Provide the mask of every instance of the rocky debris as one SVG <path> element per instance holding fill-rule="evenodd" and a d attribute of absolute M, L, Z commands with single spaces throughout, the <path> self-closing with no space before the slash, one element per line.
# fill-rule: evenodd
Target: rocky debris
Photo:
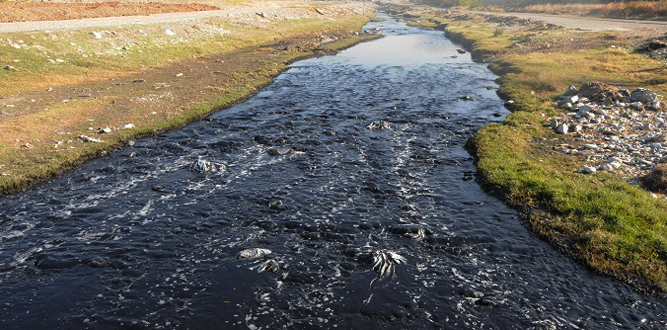
<path fill-rule="evenodd" d="M 381 120 L 371 122 L 367 127 L 368 129 L 375 130 L 389 130 L 392 128 L 390 124 L 386 122 Z"/>
<path fill-rule="evenodd" d="M 571 85 L 558 99 L 557 107 L 564 109 L 569 112 L 549 119 L 550 126 L 556 133 L 571 136 L 571 142 L 554 146 L 555 150 L 568 154 L 582 156 L 581 160 L 594 163 L 581 168 L 583 173 L 593 173 L 597 171 L 605 171 L 635 177 L 643 176 L 658 163 L 667 162 L 667 126 L 665 122 L 666 114 L 662 111 L 664 107 L 659 96 L 653 91 L 641 88 L 636 89 L 631 92 L 614 86 L 598 83 L 585 83 L 578 89 Z"/>
<path fill-rule="evenodd" d="M 664 36 L 649 39 L 645 41 L 635 48 L 636 52 L 644 54 L 654 59 L 659 60 L 667 60 L 667 34 L 663 35 Z"/>
<path fill-rule="evenodd" d="M 85 142 L 97 143 L 101 143 L 105 141 L 95 138 L 84 135 L 79 135 L 79 138 Z"/>
<path fill-rule="evenodd" d="M 378 277 L 381 278 L 393 277 L 395 273 L 395 269 L 396 265 L 402 264 L 408 261 L 396 252 L 389 250 L 378 250 L 373 253 L 373 270 L 378 272 Z"/>

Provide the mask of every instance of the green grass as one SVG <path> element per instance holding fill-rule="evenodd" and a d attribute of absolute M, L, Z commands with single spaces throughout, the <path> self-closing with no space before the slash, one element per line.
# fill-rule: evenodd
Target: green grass
<path fill-rule="evenodd" d="M 504 199 L 507 203 L 524 211 L 526 225 L 537 234 L 554 244 L 567 254 L 585 262 L 598 271 L 626 281 L 648 291 L 667 292 L 667 202 L 654 198 L 651 194 L 619 177 L 606 173 L 587 175 L 578 172 L 585 163 L 577 158 L 552 152 L 551 147 L 557 137 L 546 125 L 546 118 L 560 112 L 552 106 L 555 96 L 560 94 L 570 85 L 580 86 L 583 82 L 598 81 L 625 87 L 629 89 L 640 87 L 653 89 L 660 94 L 667 93 L 664 64 L 631 52 L 628 44 L 617 39 L 606 43 L 604 38 L 615 39 L 598 33 L 577 33 L 560 30 L 535 32 L 527 28 L 504 28 L 502 33 L 496 32 L 497 26 L 478 21 L 452 21 L 430 17 L 436 21 L 449 24 L 447 33 L 468 47 L 479 58 L 497 57 L 489 67 L 499 75 L 499 95 L 505 99 L 515 101 L 514 112 L 502 123 L 485 126 L 468 145 L 478 158 L 477 166 L 485 185 Z M 583 44 L 550 51 L 520 49 L 527 38 L 534 43 L 554 43 L 575 37 Z M 611 49 L 611 44 L 619 45 Z"/>

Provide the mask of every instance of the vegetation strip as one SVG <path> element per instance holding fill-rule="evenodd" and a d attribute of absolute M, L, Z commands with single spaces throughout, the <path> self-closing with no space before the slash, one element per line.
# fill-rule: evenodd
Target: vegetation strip
<path fill-rule="evenodd" d="M 499 94 L 513 111 L 502 124 L 492 124 L 483 128 L 468 145 L 478 158 L 478 168 L 481 179 L 488 189 L 500 196 L 509 204 L 523 211 L 526 225 L 534 232 L 574 258 L 582 260 L 596 270 L 632 284 L 645 292 L 664 295 L 667 289 L 667 203 L 629 181 L 634 179 L 611 173 L 583 174 L 580 166 L 589 164 L 585 160 L 553 151 L 556 144 L 577 142 L 572 135 L 557 135 L 549 126 L 548 118 L 565 111 L 553 106 L 555 100 L 571 85 L 580 86 L 586 82 L 597 81 L 628 89 L 642 87 L 652 89 L 661 94 L 667 92 L 665 64 L 634 52 L 634 47 L 644 37 L 633 33 L 610 32 L 596 33 L 567 30 L 546 24 L 501 18 L 461 15 L 440 10 L 416 10 L 402 15 L 414 19 L 415 23 L 446 30 L 446 34 L 469 49 L 477 60 L 490 62 L 490 68 L 499 75 Z"/>
<path fill-rule="evenodd" d="M 1 70 L 5 84 L 0 83 L 0 195 L 15 192 L 107 151 L 137 137 L 179 127 L 186 123 L 232 105 L 252 95 L 261 87 L 269 83 L 293 61 L 307 57 L 326 54 L 378 36 L 354 32 L 375 15 L 369 5 L 365 10 L 342 10 L 331 19 L 311 19 L 289 20 L 268 23 L 261 21 L 253 26 L 225 27 L 224 33 L 216 33 L 225 22 L 213 19 L 197 24 L 202 37 L 192 33 L 188 42 L 145 44 L 133 34 L 138 49 L 92 55 L 89 61 L 78 52 L 62 52 L 63 62 L 48 63 L 53 57 L 25 47 L 4 47 L 0 59 L 13 68 Z M 120 36 L 135 28 L 125 28 L 107 32 L 99 39 L 90 31 L 71 31 L 60 34 L 44 32 L 11 35 L 8 39 L 20 46 L 19 40 L 56 40 L 45 36 L 57 36 L 57 40 L 48 47 L 66 47 L 69 40 L 79 46 L 85 43 L 71 37 L 86 37 L 118 45 Z M 151 34 L 185 33 L 178 25 L 140 27 L 146 38 L 151 39 Z M 102 42 L 94 42 L 93 47 L 105 48 Z"/>

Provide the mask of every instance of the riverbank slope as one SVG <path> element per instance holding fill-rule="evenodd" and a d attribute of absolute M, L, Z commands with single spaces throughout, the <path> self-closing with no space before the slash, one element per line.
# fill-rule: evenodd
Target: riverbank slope
<path fill-rule="evenodd" d="M 645 292 L 664 294 L 667 287 L 667 205 L 661 196 L 647 191 L 637 185 L 638 176 L 646 173 L 650 168 L 633 172 L 628 169 L 631 164 L 621 164 L 608 170 L 585 173 L 586 167 L 596 168 L 596 157 L 612 144 L 609 136 L 596 136 L 588 124 L 575 133 L 558 134 L 549 125 L 576 109 L 554 105 L 571 84 L 578 88 L 591 82 L 600 82 L 602 86 L 631 90 L 641 87 L 654 90 L 659 94 L 667 93 L 667 83 L 664 79 L 665 63 L 635 52 L 635 47 L 651 35 L 641 31 L 607 31 L 595 32 L 567 29 L 533 20 L 464 14 L 442 10 L 425 9 L 401 13 L 419 24 L 445 30 L 447 35 L 471 51 L 474 58 L 490 63 L 490 68 L 500 76 L 498 92 L 513 112 L 502 124 L 491 124 L 482 129 L 469 145 L 477 157 L 480 181 L 509 204 L 523 211 L 526 226 L 567 254 L 586 263 L 596 270 L 632 284 Z M 631 117 L 662 117 L 662 109 L 651 109 L 650 108 L 622 109 Z M 609 109 L 590 101 L 584 105 L 611 112 L 617 111 L 620 102 L 611 104 Z M 616 135 L 616 139 L 625 140 L 630 134 L 625 132 Z M 618 149 L 618 153 L 632 151 Z M 641 151 L 649 146 L 640 146 Z M 660 149 L 653 154 L 664 152 Z"/>
<path fill-rule="evenodd" d="M 17 191 L 125 143 L 132 143 L 133 138 L 172 129 L 243 100 L 268 83 L 296 59 L 328 53 L 377 36 L 360 34 L 360 27 L 374 16 L 375 5 L 367 3 L 309 2 L 300 3 L 276 2 L 262 2 L 263 7 L 228 7 L 226 14 L 217 17 L 156 24 L 95 28 L 7 33 L 0 36 L 0 131 L 0 195 Z"/>

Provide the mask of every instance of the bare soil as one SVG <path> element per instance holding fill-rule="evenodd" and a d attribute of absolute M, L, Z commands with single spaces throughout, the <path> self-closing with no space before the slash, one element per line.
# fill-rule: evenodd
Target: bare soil
<path fill-rule="evenodd" d="M 62 3 L 23 1 L 0 1 L 0 23 L 36 21 L 52 21 L 104 17 L 135 16 L 163 13 L 184 12 L 215 10 L 220 9 L 214 6 L 194 3 L 190 4 L 180 4 L 155 2 L 137 3 L 122 3 L 118 1 L 101 2 L 93 3 Z"/>

